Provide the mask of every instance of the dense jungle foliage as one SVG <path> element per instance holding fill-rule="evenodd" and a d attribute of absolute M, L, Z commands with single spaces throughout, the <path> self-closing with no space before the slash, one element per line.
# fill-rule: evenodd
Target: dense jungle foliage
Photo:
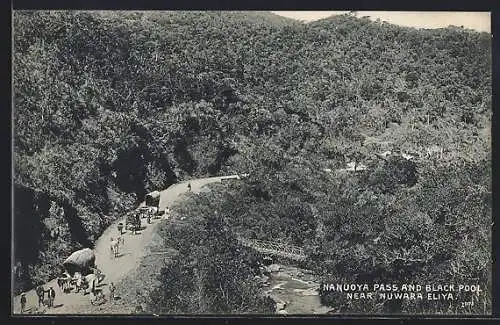
<path fill-rule="evenodd" d="M 251 238 L 285 241 L 306 248 L 310 265 L 331 281 L 415 281 L 436 283 L 473 281 L 489 289 L 474 309 L 453 312 L 482 312 L 490 310 L 491 222 L 491 35 L 457 27 L 429 30 L 406 28 L 345 14 L 306 24 L 261 12 L 15 12 L 13 20 L 14 158 L 16 291 L 52 278 L 63 258 L 74 249 L 91 244 L 112 221 L 142 200 L 147 192 L 162 189 L 177 181 L 206 176 L 245 173 L 251 176 L 237 183 L 226 184 L 185 202 L 180 210 L 192 217 L 193 236 L 186 230 L 180 239 L 168 241 L 185 254 L 163 271 L 189 275 L 189 281 L 177 289 L 167 286 L 155 294 L 163 303 L 159 311 L 190 311 L 194 302 L 169 300 L 183 287 L 188 295 L 223 274 L 220 291 L 207 287 L 196 306 L 207 312 L 250 312 L 266 310 L 266 303 L 247 300 L 256 290 L 249 283 L 251 258 L 234 256 L 238 244 L 212 233 L 213 227 L 204 226 L 213 208 L 220 212 L 214 220 L 227 224 L 227 239 L 237 234 Z M 325 294 L 323 302 L 348 311 L 446 311 L 446 304 L 371 304 L 346 302 Z M 369 167 L 362 172 L 332 172 L 352 161 Z M 389 150 L 414 155 L 413 161 L 396 156 L 381 160 L 376 154 Z M 223 271 L 216 271 L 199 256 L 214 256 Z M 206 231 L 204 246 L 194 239 L 201 230 Z M 232 287 L 231 278 L 242 288 Z"/>
<path fill-rule="evenodd" d="M 162 235 L 165 240 L 165 246 L 177 250 L 178 254 L 164 267 L 158 278 L 162 285 L 154 289 L 147 299 L 148 312 L 159 314 L 245 314 L 249 313 L 268 314 L 274 313 L 274 301 L 262 294 L 258 285 L 255 280 L 255 276 L 259 275 L 258 262 L 263 256 L 247 248 L 241 247 L 226 221 L 218 216 L 216 211 L 206 204 L 186 205 L 186 209 L 179 211 L 189 221 L 171 223 L 162 227 Z"/>

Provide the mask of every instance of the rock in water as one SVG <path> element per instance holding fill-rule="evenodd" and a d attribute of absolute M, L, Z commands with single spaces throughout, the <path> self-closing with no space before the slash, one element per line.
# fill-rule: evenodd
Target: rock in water
<path fill-rule="evenodd" d="M 281 268 L 280 266 L 276 264 L 273 264 L 269 266 L 268 269 L 271 272 L 278 272 L 282 269 Z"/>
<path fill-rule="evenodd" d="M 287 282 L 281 282 L 279 283 L 272 288 L 272 290 L 283 290 L 282 286 Z"/>
<path fill-rule="evenodd" d="M 302 293 L 303 296 L 318 296 L 319 294 L 318 290 L 314 288 L 308 288 L 310 289 L 303 290 Z"/>

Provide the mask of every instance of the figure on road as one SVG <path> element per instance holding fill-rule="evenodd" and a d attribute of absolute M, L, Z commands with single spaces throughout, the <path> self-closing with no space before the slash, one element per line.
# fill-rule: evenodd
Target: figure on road
<path fill-rule="evenodd" d="M 189 182 L 187 186 L 188 187 L 188 191 L 191 191 L 191 185 Z"/>
<path fill-rule="evenodd" d="M 21 313 L 24 313 L 26 307 L 26 303 L 27 301 L 25 293 L 22 293 L 21 296 L 20 300 L 21 308 Z"/>
<path fill-rule="evenodd" d="M 115 287 L 113 282 L 111 282 L 109 287 L 110 295 L 110 300 L 114 301 L 115 299 L 115 293 L 116 287 Z"/>
<path fill-rule="evenodd" d="M 49 305 L 49 307 L 53 308 L 52 307 L 54 306 L 54 302 L 56 294 L 54 288 L 52 287 L 50 287 L 48 291 Z"/>
<path fill-rule="evenodd" d="M 38 286 L 36 289 L 36 293 L 38 297 L 38 303 L 39 307 L 43 305 L 44 301 L 45 292 L 46 292 L 43 286 Z"/>
<path fill-rule="evenodd" d="M 123 227 L 123 223 L 119 223 L 117 227 L 120 234 L 120 235 L 124 234 L 122 233 Z"/>
<path fill-rule="evenodd" d="M 121 234 L 117 236 L 117 242 L 121 245 L 123 246 L 124 244 L 124 238 Z"/>
<path fill-rule="evenodd" d="M 115 239 L 111 237 L 110 240 L 110 249 L 111 257 L 114 258 L 118 257 L 119 243 L 118 241 L 114 240 Z"/>

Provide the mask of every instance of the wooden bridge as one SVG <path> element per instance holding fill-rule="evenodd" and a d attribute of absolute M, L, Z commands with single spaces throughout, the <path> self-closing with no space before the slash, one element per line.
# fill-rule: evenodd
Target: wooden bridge
<path fill-rule="evenodd" d="M 278 242 L 266 241 L 251 239 L 240 238 L 238 238 L 240 243 L 244 246 L 251 248 L 261 253 L 285 258 L 290 259 L 297 261 L 301 261 L 305 260 L 306 256 L 302 248 L 300 247 Z"/>

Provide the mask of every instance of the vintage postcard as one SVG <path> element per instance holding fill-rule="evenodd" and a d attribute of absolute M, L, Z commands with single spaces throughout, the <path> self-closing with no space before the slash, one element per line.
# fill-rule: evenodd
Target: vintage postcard
<path fill-rule="evenodd" d="M 12 315 L 284 315 L 492 315 L 492 190 L 491 186 L 492 40 L 489 12 L 299 11 L 135 11 L 15 10 L 12 17 L 13 149 L 13 182 Z"/>

